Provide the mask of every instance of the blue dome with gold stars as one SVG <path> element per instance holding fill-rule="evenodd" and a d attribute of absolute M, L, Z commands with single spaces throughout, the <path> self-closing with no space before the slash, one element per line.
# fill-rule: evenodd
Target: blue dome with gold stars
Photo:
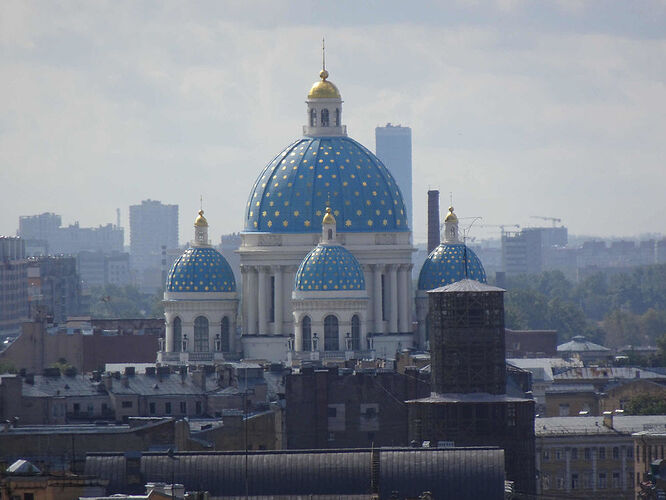
<path fill-rule="evenodd" d="M 482 263 L 475 253 L 463 243 L 442 243 L 433 250 L 425 261 L 419 275 L 418 290 L 430 290 L 465 279 L 470 279 L 486 283 L 486 275 Z"/>
<path fill-rule="evenodd" d="M 166 292 L 236 292 L 236 285 L 234 275 L 232 270 L 225 258 L 214 248 L 207 246 L 203 247 L 190 247 L 176 260 L 167 277 Z"/>
<path fill-rule="evenodd" d="M 361 266 L 355 257 L 346 249 L 339 245 L 324 245 L 320 244 L 308 253 L 300 265 L 295 277 L 294 290 L 305 291 L 322 291 L 365 290 L 364 274 Z"/>
<path fill-rule="evenodd" d="M 351 138 L 342 137 L 305 137 L 296 141 L 281 152 L 263 171 L 254 184 L 246 206 L 245 231 L 252 232 L 287 233 L 315 233 L 321 230 L 322 213 L 321 208 L 328 201 L 332 207 L 340 207 L 333 212 L 339 224 L 338 232 L 402 232 L 409 231 L 404 202 L 397 184 L 389 171 L 373 153 Z"/>

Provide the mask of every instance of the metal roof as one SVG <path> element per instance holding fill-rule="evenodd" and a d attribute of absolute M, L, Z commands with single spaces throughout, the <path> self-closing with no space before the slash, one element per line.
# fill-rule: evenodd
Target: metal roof
<path fill-rule="evenodd" d="M 666 376 L 656 372 L 640 368 L 626 367 L 572 367 L 553 376 L 555 381 L 564 380 L 599 379 L 605 380 L 616 379 L 664 379 Z"/>
<path fill-rule="evenodd" d="M 23 379 L 22 391 L 24 397 L 30 397 L 79 396 L 99 396 L 104 394 L 98 388 L 98 383 L 91 380 L 90 377 L 82 375 L 68 376 L 49 377 L 41 375 L 34 375 L 34 382 L 32 384 Z"/>
<path fill-rule="evenodd" d="M 345 497 L 372 493 L 373 473 L 381 498 L 390 498 L 391 492 L 397 491 L 401 497 L 417 498 L 423 491 L 430 491 L 436 499 L 502 499 L 504 487 L 504 451 L 498 448 L 477 447 L 473 448 L 401 448 L 277 451 L 176 453 L 172 458 L 164 453 L 143 453 L 139 459 L 143 482 L 171 482 L 172 478 L 188 490 L 209 491 L 212 497 L 223 498 L 243 497 L 247 486 L 249 496 L 314 495 L 339 495 Z M 123 454 L 93 453 L 86 456 L 85 473 L 109 480 L 108 492 L 122 492 L 127 490 L 126 459 Z"/>
<path fill-rule="evenodd" d="M 409 403 L 476 403 L 480 402 L 487 403 L 522 402 L 527 401 L 531 401 L 531 399 L 515 397 L 505 394 L 473 393 L 446 393 L 444 394 L 432 393 L 429 397 L 422 398 L 414 400 L 406 401 Z"/>
<path fill-rule="evenodd" d="M 594 352 L 599 351 L 604 351 L 602 352 L 610 351 L 610 349 L 604 346 L 588 341 L 585 337 L 581 336 L 575 336 L 568 342 L 564 343 L 557 346 L 557 352 L 581 352 L 590 351 Z"/>
<path fill-rule="evenodd" d="M 535 418 L 535 436 L 571 435 L 610 434 L 627 434 L 647 430 L 666 430 L 666 415 L 635 416 L 631 415 L 612 415 L 612 429 L 604 425 L 604 416 L 540 417 Z"/>

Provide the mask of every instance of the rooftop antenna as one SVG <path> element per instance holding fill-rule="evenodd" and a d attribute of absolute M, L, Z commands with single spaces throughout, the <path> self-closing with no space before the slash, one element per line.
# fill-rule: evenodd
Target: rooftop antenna
<path fill-rule="evenodd" d="M 452 192 L 450 192 L 450 206 L 453 206 L 452 199 Z"/>

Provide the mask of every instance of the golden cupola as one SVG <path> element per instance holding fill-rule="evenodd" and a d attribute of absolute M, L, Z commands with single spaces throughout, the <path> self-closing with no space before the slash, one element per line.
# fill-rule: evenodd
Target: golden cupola
<path fill-rule="evenodd" d="M 327 80 L 329 74 L 326 69 L 322 69 L 319 75 L 320 77 L 320 81 L 314 83 L 308 94 L 308 99 L 341 99 L 340 93 L 337 87 L 331 82 Z"/>

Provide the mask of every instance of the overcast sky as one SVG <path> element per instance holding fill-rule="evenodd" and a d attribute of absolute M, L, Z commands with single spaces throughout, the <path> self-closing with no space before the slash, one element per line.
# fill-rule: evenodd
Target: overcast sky
<path fill-rule="evenodd" d="M 321 67 L 321 36 L 327 39 L 327 66 L 344 99 L 344 119 L 350 135 L 374 151 L 374 127 L 390 122 L 413 127 L 415 241 L 425 240 L 425 193 L 429 187 L 441 189 L 444 206 L 452 190 L 458 216 L 483 216 L 485 224 L 538 224 L 530 215 L 559 216 L 574 234 L 632 236 L 647 232 L 666 233 L 666 1 L 463 1 L 455 2 L 359 1 L 313 2 L 286 0 L 222 2 L 126 1 L 1 1 L 0 6 L 0 234 L 15 235 L 19 216 L 51 211 L 62 215 L 64 224 L 96 225 L 114 221 L 119 207 L 129 243 L 128 206 L 149 198 L 180 205 L 180 242 L 192 239 L 192 225 L 202 196 L 214 243 L 222 234 L 242 230 L 244 205 L 254 180 L 269 160 L 300 134 L 305 118 L 305 98 Z M 493 229 L 478 229 L 476 236 L 498 236 Z"/>

